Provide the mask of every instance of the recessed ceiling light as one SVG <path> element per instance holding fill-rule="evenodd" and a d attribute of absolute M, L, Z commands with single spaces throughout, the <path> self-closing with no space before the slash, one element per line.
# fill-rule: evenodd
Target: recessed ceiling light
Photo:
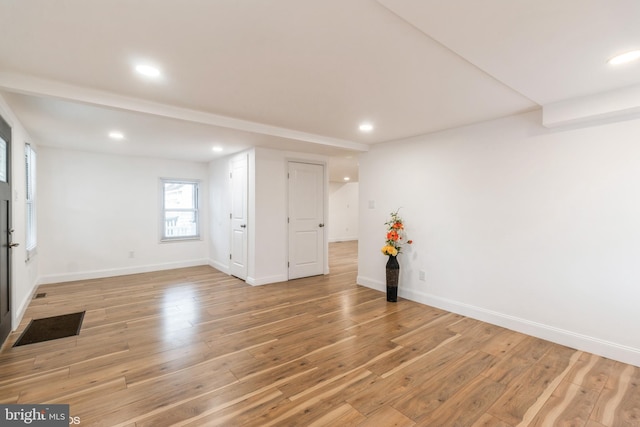
<path fill-rule="evenodd" d="M 360 131 L 365 132 L 371 132 L 373 129 L 373 125 L 370 123 L 361 123 L 359 127 Z"/>
<path fill-rule="evenodd" d="M 109 133 L 109 137 L 113 139 L 120 140 L 124 139 L 124 134 L 118 131 L 113 131 Z"/>
<path fill-rule="evenodd" d="M 344 181 L 350 181 L 350 177 L 346 176 L 342 179 L 344 179 Z"/>
<path fill-rule="evenodd" d="M 608 61 L 609 64 L 616 65 L 627 63 L 636 60 L 640 59 L 640 50 L 636 50 L 628 52 L 615 56 Z"/>
<path fill-rule="evenodd" d="M 154 78 L 160 76 L 160 70 L 157 68 L 149 65 L 141 64 L 135 67 L 136 72 L 146 77 L 150 77 Z"/>
<path fill-rule="evenodd" d="M 223 148 L 219 146 L 215 146 L 211 149 L 215 152 L 222 152 L 223 150 Z"/>

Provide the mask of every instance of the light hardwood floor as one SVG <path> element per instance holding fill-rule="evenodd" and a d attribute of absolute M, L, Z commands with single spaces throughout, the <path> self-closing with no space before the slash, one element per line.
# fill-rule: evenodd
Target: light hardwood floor
<path fill-rule="evenodd" d="M 357 247 L 354 242 L 331 244 L 331 274 L 255 288 L 206 266 L 121 277 L 41 286 L 38 291 L 48 293 L 45 299 L 32 300 L 19 331 L 11 335 L 0 354 L 0 403 L 69 403 L 71 416 L 80 417 L 81 426 L 376 426 L 482 426 L 489 427 L 534 426 L 613 427 L 640 426 L 640 368 L 613 361 L 406 300 L 387 304 L 384 294 L 355 284 Z M 87 310 L 81 335 L 33 345 L 11 347 L 30 319 Z"/>

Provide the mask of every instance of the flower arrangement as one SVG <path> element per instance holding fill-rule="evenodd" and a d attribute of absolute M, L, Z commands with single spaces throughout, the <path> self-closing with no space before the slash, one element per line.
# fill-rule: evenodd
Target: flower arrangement
<path fill-rule="evenodd" d="M 398 215 L 399 209 L 389 215 L 391 215 L 390 220 L 385 223 L 387 230 L 385 246 L 383 246 L 381 250 L 384 255 L 397 256 L 401 251 L 403 244 L 412 244 L 414 241 L 406 239 L 406 235 L 402 218 Z"/>

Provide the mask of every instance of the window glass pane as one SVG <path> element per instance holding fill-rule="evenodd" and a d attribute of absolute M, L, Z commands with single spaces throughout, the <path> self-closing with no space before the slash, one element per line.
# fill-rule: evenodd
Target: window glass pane
<path fill-rule="evenodd" d="M 0 181 L 7 182 L 7 144 L 5 140 L 0 137 Z"/>
<path fill-rule="evenodd" d="M 198 236 L 196 217 L 196 213 L 194 212 L 175 211 L 167 210 L 165 212 L 164 231 L 164 235 L 166 238 L 177 237 L 194 237 Z"/>
<path fill-rule="evenodd" d="M 164 185 L 164 199 L 165 209 L 195 209 L 195 184 L 190 183 L 166 182 Z"/>
<path fill-rule="evenodd" d="M 35 248 L 36 244 L 35 227 L 35 216 L 34 207 L 33 203 L 29 203 L 26 205 L 27 221 L 27 237 L 26 246 L 27 250 L 31 250 Z"/>
<path fill-rule="evenodd" d="M 27 145 L 27 147 L 25 150 L 25 156 L 26 178 L 26 196 L 27 200 L 31 199 L 33 187 L 31 181 L 31 168 L 32 158 L 30 150 Z"/>
<path fill-rule="evenodd" d="M 161 189 L 162 193 L 163 207 L 161 217 L 161 240 L 179 240 L 183 238 L 190 239 L 199 238 L 198 195 L 198 181 L 161 179 L 162 185 Z"/>
<path fill-rule="evenodd" d="M 25 144 L 25 151 L 26 183 L 26 238 L 26 247 L 27 251 L 31 251 L 35 249 L 37 244 L 36 231 L 36 186 L 36 154 L 29 144 Z"/>

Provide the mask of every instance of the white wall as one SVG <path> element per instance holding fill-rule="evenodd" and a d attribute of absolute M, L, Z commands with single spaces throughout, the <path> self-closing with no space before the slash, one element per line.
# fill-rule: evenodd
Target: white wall
<path fill-rule="evenodd" d="M 287 164 L 284 152 L 260 148 L 255 149 L 255 179 L 248 184 L 254 188 L 253 214 L 249 220 L 250 232 L 253 237 L 249 252 L 249 271 L 247 283 L 254 285 L 258 285 L 283 281 L 288 279 L 287 261 L 288 257 L 287 224 Z"/>
<path fill-rule="evenodd" d="M 358 224 L 359 186 L 358 182 L 344 183 L 329 182 L 329 218 L 328 225 L 329 241 L 333 242 L 357 240 L 358 236 Z"/>
<path fill-rule="evenodd" d="M 19 243 L 19 247 L 12 249 L 12 258 L 11 305 L 12 329 L 16 329 L 36 287 L 38 271 L 38 262 L 39 258 L 37 254 L 27 261 L 25 246 L 26 238 L 26 224 L 25 191 L 26 180 L 24 151 L 26 143 L 30 143 L 34 149 L 38 150 L 36 142 L 31 139 L 5 100 L 0 95 L 0 114 L 11 127 L 12 131 L 11 182 L 13 192 L 12 215 L 13 241 Z"/>
<path fill-rule="evenodd" d="M 640 366 L 640 311 L 637 307 L 640 292 L 640 119 L 571 130 L 549 130 L 541 126 L 540 111 L 397 142 L 375 146 L 360 158 L 360 231 L 358 283 L 383 290 L 385 257 L 379 252 L 384 240 L 384 225 L 389 213 L 399 207 L 414 245 L 401 256 L 401 296 Z M 420 269 L 426 273 L 426 282 L 418 279 Z M 369 201 L 376 203 L 374 209 L 369 209 Z"/>
<path fill-rule="evenodd" d="M 208 246 L 206 241 L 208 233 L 208 164 L 192 162 L 86 153 L 78 151 L 40 147 L 38 154 L 38 189 L 39 271 L 41 283 L 46 283 L 165 269 L 208 263 Z M 201 180 L 201 240 L 160 243 L 160 195 L 159 180 L 163 177 Z M 134 251 L 134 257 L 130 258 L 130 251 Z"/>

